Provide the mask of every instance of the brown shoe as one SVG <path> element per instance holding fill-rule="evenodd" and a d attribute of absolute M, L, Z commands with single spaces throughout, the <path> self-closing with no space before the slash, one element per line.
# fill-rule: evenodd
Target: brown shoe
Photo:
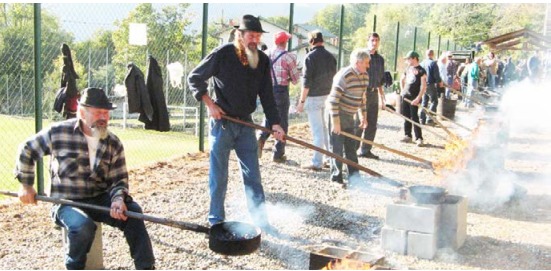
<path fill-rule="evenodd" d="M 262 156 L 262 152 L 264 147 L 265 141 L 266 140 L 261 139 L 260 137 L 257 141 L 258 149 L 258 158 L 260 159 Z"/>
<path fill-rule="evenodd" d="M 312 170 L 315 171 L 320 171 L 323 169 L 319 167 L 317 167 L 316 166 L 309 164 L 311 165 L 303 166 L 300 168 Z"/>

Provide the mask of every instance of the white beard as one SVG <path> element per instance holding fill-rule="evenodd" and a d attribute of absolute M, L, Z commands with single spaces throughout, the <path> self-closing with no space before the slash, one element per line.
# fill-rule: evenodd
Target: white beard
<path fill-rule="evenodd" d="M 245 51 L 249 64 L 250 67 L 254 69 L 256 69 L 259 61 L 258 50 L 252 50 L 247 47 L 245 47 Z"/>
<path fill-rule="evenodd" d="M 101 127 L 94 127 L 90 130 L 92 131 L 92 137 L 100 139 L 104 139 L 107 138 L 108 134 L 108 129 L 106 126 L 105 128 Z"/>

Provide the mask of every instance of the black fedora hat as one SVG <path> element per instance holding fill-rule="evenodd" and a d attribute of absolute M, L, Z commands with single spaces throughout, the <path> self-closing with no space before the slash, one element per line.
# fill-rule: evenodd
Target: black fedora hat
<path fill-rule="evenodd" d="M 233 27 L 239 30 L 247 31 L 251 31 L 265 33 L 269 33 L 265 31 L 262 28 L 259 18 L 256 17 L 252 15 L 244 15 L 239 25 Z"/>
<path fill-rule="evenodd" d="M 81 91 L 81 96 L 79 101 L 79 105 L 90 107 L 105 109 L 111 110 L 116 108 L 116 105 L 112 104 L 108 99 L 103 89 L 99 88 L 86 88 Z"/>

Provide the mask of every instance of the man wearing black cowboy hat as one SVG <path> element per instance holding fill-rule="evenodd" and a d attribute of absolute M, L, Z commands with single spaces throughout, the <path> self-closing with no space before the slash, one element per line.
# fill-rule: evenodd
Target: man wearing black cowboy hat
<path fill-rule="evenodd" d="M 98 88 L 87 88 L 82 91 L 78 105 L 76 118 L 57 123 L 33 136 L 20 146 L 15 171 L 16 177 L 22 185 L 18 196 L 24 204 L 36 203 L 34 184 L 35 161 L 46 155 L 50 155 L 51 197 L 76 201 L 110 208 L 110 213 L 96 211 L 64 205 L 54 205 L 52 213 L 55 223 L 67 230 L 68 236 L 65 263 L 67 269 L 85 269 L 86 257 L 94 239 L 96 228 L 95 221 L 102 222 L 122 230 L 130 247 L 131 254 L 137 269 L 153 269 L 155 260 L 150 239 L 143 220 L 128 218 L 123 211 L 143 212 L 141 208 L 129 194 L 127 172 L 123 145 L 117 136 L 107 130 L 110 110 L 116 108 L 108 99 L 103 90 Z"/>
<path fill-rule="evenodd" d="M 251 15 L 244 15 L 239 26 L 237 26 L 234 41 L 214 49 L 190 74 L 188 78 L 189 85 L 196 99 L 205 103 L 210 116 L 210 161 L 209 184 L 211 201 L 208 220 L 211 225 L 226 220 L 224 204 L 228 180 L 228 166 L 230 151 L 234 148 L 239 161 L 247 199 L 248 208 L 254 223 L 266 230 L 271 230 L 265 209 L 265 198 L 260 174 L 256 138 L 254 129 L 221 118 L 225 115 L 248 122 L 253 122 L 251 115 L 255 110 L 257 97 L 259 97 L 267 120 L 272 129 L 274 137 L 278 140 L 284 140 L 285 133 L 280 124 L 280 120 L 273 94 L 270 66 L 269 58 L 261 51 L 257 49 L 264 31 L 258 18 Z M 207 81 L 213 77 L 215 95 L 214 99 L 209 96 L 207 91 L 208 85 Z"/>

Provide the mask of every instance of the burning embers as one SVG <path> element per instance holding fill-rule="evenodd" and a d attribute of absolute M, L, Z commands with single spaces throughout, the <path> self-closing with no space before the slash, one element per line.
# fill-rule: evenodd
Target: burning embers
<path fill-rule="evenodd" d="M 364 252 L 329 246 L 326 246 L 319 250 L 314 251 L 310 253 L 310 261 L 309 270 L 358 270 L 379 269 L 380 265 L 382 265 L 384 261 L 384 257 L 381 255 L 377 255 Z"/>

